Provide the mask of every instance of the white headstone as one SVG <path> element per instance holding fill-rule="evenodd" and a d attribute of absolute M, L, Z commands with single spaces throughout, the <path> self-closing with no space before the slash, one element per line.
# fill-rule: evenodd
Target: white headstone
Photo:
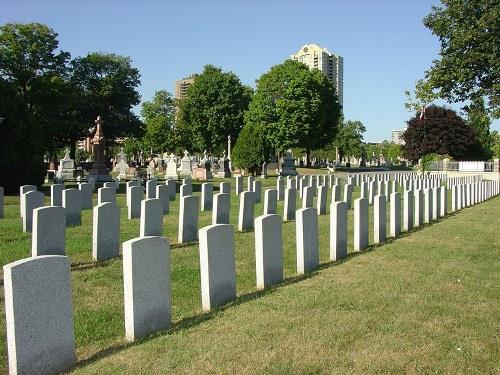
<path fill-rule="evenodd" d="M 213 204 L 213 185 L 210 183 L 203 183 L 202 185 L 201 200 L 201 208 L 200 206 L 201 211 L 208 211 L 212 210 Z"/>
<path fill-rule="evenodd" d="M 146 199 L 158 198 L 156 196 L 156 192 L 157 180 L 150 180 L 146 182 Z"/>
<path fill-rule="evenodd" d="M 124 293 L 125 323 L 126 339 L 130 341 L 136 340 L 156 331 L 168 328 L 171 323 L 171 299 L 170 276 L 170 245 L 167 239 L 157 236 L 149 236 L 130 240 L 123 243 L 123 271 Z"/>
<path fill-rule="evenodd" d="M 187 196 L 189 196 L 193 194 L 192 189 L 192 184 L 182 184 L 180 187 L 180 198 Z"/>
<path fill-rule="evenodd" d="M 257 289 L 263 289 L 273 284 L 280 283 L 283 279 L 283 257 L 282 234 L 282 220 L 280 216 L 275 214 L 265 214 L 255 219 L 255 241 L 256 263 L 256 277 Z"/>
<path fill-rule="evenodd" d="M 175 180 L 169 179 L 167 179 L 165 183 L 167 186 L 169 190 L 169 195 L 170 201 L 175 201 L 176 195 L 176 184 Z"/>
<path fill-rule="evenodd" d="M 81 193 L 81 201 L 82 209 L 91 209 L 93 206 L 93 200 L 92 202 L 93 194 L 93 188 L 92 184 L 88 183 L 79 183 L 78 187 Z"/>
<path fill-rule="evenodd" d="M 7 346 L 10 374 L 53 374 L 63 372 L 73 366 L 76 361 L 71 282 L 70 259 L 64 256 L 52 255 L 46 255 L 24 259 L 8 264 L 3 267 L 4 272 L 5 310 L 7 337 Z"/>
<path fill-rule="evenodd" d="M 344 202 L 346 202 L 348 206 L 348 209 L 350 209 L 352 204 L 352 197 L 353 187 L 351 184 L 347 184 L 345 185 L 344 186 Z"/>
<path fill-rule="evenodd" d="M 333 202 L 330 206 L 330 260 L 335 261 L 343 259 L 347 256 L 347 202 Z"/>
<path fill-rule="evenodd" d="M 146 199 L 141 201 L 140 229 L 140 237 L 153 236 L 162 236 L 163 218 L 163 202 L 159 199 L 153 198 L 151 199 Z"/>
<path fill-rule="evenodd" d="M 81 191 L 76 189 L 64 189 L 63 192 L 63 207 L 65 208 L 66 216 L 66 226 L 77 226 L 81 225 Z"/>
<path fill-rule="evenodd" d="M 308 208 L 313 207 L 314 187 L 310 186 L 306 186 L 303 190 L 302 203 L 302 208 Z"/>
<path fill-rule="evenodd" d="M 61 206 L 62 208 L 62 192 L 64 188 L 64 184 L 54 184 L 50 186 L 51 200 L 51 206 Z"/>
<path fill-rule="evenodd" d="M 354 200 L 354 251 L 360 251 L 364 249 L 368 246 L 368 198 L 359 198 Z"/>
<path fill-rule="evenodd" d="M 93 260 L 97 261 L 109 259 L 117 257 L 119 254 L 120 238 L 120 208 L 115 203 L 105 202 L 94 207 L 93 212 L 93 231 L 92 254 Z"/>
<path fill-rule="evenodd" d="M 227 224 L 217 224 L 202 228 L 199 232 L 200 265 L 201 283 L 202 305 L 203 310 L 210 310 L 215 307 L 220 306 L 236 298 L 235 252 L 234 245 L 234 237 L 232 225 Z"/>
<path fill-rule="evenodd" d="M 219 193 L 214 196 L 212 219 L 212 224 L 229 224 L 230 202 L 230 194 Z"/>
<path fill-rule="evenodd" d="M 170 203 L 170 195 L 169 188 L 167 185 L 159 184 L 156 186 L 156 190 L 155 194 L 156 198 L 161 200 L 163 205 L 163 214 L 167 214 L 169 213 Z"/>
<path fill-rule="evenodd" d="M 144 190 L 142 186 L 132 186 L 127 189 L 128 193 L 128 219 L 139 218 L 141 217 L 141 203 L 144 197 Z"/>
<path fill-rule="evenodd" d="M 277 205 L 278 191 L 275 189 L 267 189 L 266 191 L 265 189 L 264 200 L 264 215 L 275 214 L 277 213 Z"/>
<path fill-rule="evenodd" d="M 390 201 L 390 237 L 397 237 L 401 232 L 401 195 L 398 191 L 391 194 Z"/>
<path fill-rule="evenodd" d="M 234 179 L 236 179 L 235 184 L 236 182 L 235 189 L 235 194 L 238 195 L 243 191 L 243 176 L 238 176 Z"/>
<path fill-rule="evenodd" d="M 44 193 L 34 190 L 24 193 L 23 196 L 24 202 L 23 207 L 24 211 L 22 216 L 23 220 L 23 232 L 31 232 L 33 223 L 33 210 L 40 207 L 44 207 Z"/>
<path fill-rule="evenodd" d="M 98 204 L 101 204 L 106 202 L 115 203 L 116 203 L 116 189 L 113 187 L 104 187 L 98 189 Z"/>
<path fill-rule="evenodd" d="M 238 230 L 241 231 L 249 230 L 253 229 L 254 221 L 255 194 L 256 193 L 249 191 L 240 193 L 240 201 L 238 221 Z"/>
<path fill-rule="evenodd" d="M 23 217 L 24 209 L 24 194 L 30 191 L 33 191 L 37 189 L 35 185 L 24 185 L 19 187 L 20 191 L 19 195 L 20 203 L 20 215 L 21 219 Z"/>
<path fill-rule="evenodd" d="M 51 206 L 47 207 L 40 207 L 33 210 L 33 221 L 32 244 L 32 256 L 51 255 L 65 255 L 65 235 L 66 219 L 65 208 L 58 206 Z"/>
<path fill-rule="evenodd" d="M 404 194 L 403 199 L 403 228 L 406 232 L 407 231 L 411 230 L 413 227 L 414 209 L 413 205 L 414 201 L 414 194 L 412 190 L 405 190 L 403 194 Z"/>
<path fill-rule="evenodd" d="M 323 215 L 326 214 L 327 200 L 327 189 L 326 185 L 318 186 L 317 210 L 319 215 Z"/>
<path fill-rule="evenodd" d="M 297 272 L 299 275 L 307 273 L 313 270 L 319 266 L 318 230 L 318 216 L 316 208 L 303 208 L 296 211 L 296 237 L 297 259 Z"/>
<path fill-rule="evenodd" d="M 374 243 L 378 244 L 386 240 L 386 200 L 384 195 L 377 195 L 373 198 L 374 204 L 373 210 L 374 216 Z"/>
<path fill-rule="evenodd" d="M 182 196 L 180 201 L 179 216 L 178 239 L 178 243 L 184 243 L 198 240 L 198 228 L 199 206 L 199 198 L 190 194 L 189 196 Z"/>
<path fill-rule="evenodd" d="M 255 203 L 259 203 L 261 202 L 262 186 L 261 181 L 254 181 L 253 184 L 253 192 L 255 193 L 254 197 L 255 199 Z"/>
<path fill-rule="evenodd" d="M 296 205 L 296 189 L 292 187 L 285 189 L 285 196 L 284 207 L 283 220 L 286 221 L 290 221 L 295 219 Z"/>

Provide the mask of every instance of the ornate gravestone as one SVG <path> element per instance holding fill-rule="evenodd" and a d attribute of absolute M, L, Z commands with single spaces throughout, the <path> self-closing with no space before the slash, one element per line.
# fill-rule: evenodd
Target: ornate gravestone
<path fill-rule="evenodd" d="M 230 161 L 226 156 L 226 151 L 224 151 L 222 159 L 222 169 L 218 172 L 217 176 L 221 178 L 231 177 L 230 162 Z"/>
<path fill-rule="evenodd" d="M 186 149 L 184 152 L 184 156 L 181 160 L 181 163 L 180 167 L 179 176 L 181 179 L 184 178 L 192 177 L 192 171 L 191 158 L 189 157 L 189 153 Z"/>
<path fill-rule="evenodd" d="M 89 172 L 89 177 L 94 179 L 94 181 L 112 181 L 111 174 L 110 176 L 109 170 L 106 166 L 106 162 L 104 153 L 106 145 L 104 135 L 102 129 L 102 120 L 99 115 L 95 121 L 96 125 L 96 129 L 95 134 L 92 140 L 92 147 L 93 163 L 92 167 Z"/>
<path fill-rule="evenodd" d="M 118 177 L 121 178 L 126 178 L 127 176 L 127 172 L 129 168 L 125 154 L 122 147 L 120 150 L 120 152 L 117 157 L 117 163 L 114 169 L 114 171 L 115 171 L 119 172 Z"/>
<path fill-rule="evenodd" d="M 295 167 L 295 159 L 292 154 L 292 152 L 289 148 L 286 153 L 285 157 L 283 158 L 283 162 L 282 169 L 280 175 L 285 176 L 294 176 L 298 175 L 298 174 Z"/>
<path fill-rule="evenodd" d="M 176 180 L 177 180 L 178 176 L 177 171 L 176 157 L 172 152 L 167 160 L 167 169 L 166 173 L 165 178 L 172 178 Z"/>
<path fill-rule="evenodd" d="M 70 154 L 70 152 L 69 148 L 66 148 L 64 158 L 60 160 L 60 163 L 58 168 L 57 177 L 60 179 L 72 179 L 74 176 L 74 160 L 70 158 L 69 152 Z"/>

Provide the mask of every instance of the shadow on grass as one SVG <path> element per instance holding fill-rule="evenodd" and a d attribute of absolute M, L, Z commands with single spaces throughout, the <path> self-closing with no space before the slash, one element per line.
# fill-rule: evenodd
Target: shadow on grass
<path fill-rule="evenodd" d="M 297 275 L 284 279 L 281 283 L 270 286 L 268 288 L 240 295 L 234 300 L 222 306 L 215 308 L 210 311 L 187 317 L 177 322 L 173 323 L 169 329 L 158 331 L 133 342 L 122 342 L 101 350 L 88 357 L 77 362 L 75 368 L 81 368 L 124 350 L 158 338 L 164 336 L 168 336 L 180 331 L 186 330 L 204 323 L 220 315 L 228 309 L 263 297 L 273 293 L 280 288 L 300 282 L 318 275 L 320 271 L 331 267 L 340 265 L 366 253 L 372 252 L 385 245 L 406 237 L 435 224 L 439 224 L 444 219 L 457 215 L 460 211 L 456 211 L 448 214 L 438 220 L 414 228 L 409 231 L 403 232 L 396 237 L 391 237 L 380 243 L 371 245 L 361 251 L 349 252 L 343 260 L 325 262 L 320 264 L 315 270 L 303 275 Z M 77 264 L 72 266 L 72 270 L 82 270 L 95 267 L 105 267 L 109 265 L 110 261 Z M 174 247 L 176 248 L 188 246 L 195 244 L 197 242 L 191 242 Z M 289 221 L 284 224 L 293 222 Z"/>
<path fill-rule="evenodd" d="M 199 325 L 220 315 L 226 310 L 239 305 L 255 300 L 272 293 L 284 286 L 294 284 L 317 275 L 319 270 L 324 268 L 329 264 L 322 264 L 318 269 L 310 273 L 303 275 L 299 275 L 288 278 L 279 283 L 262 290 L 255 291 L 238 296 L 236 299 L 222 306 L 213 309 L 209 311 L 185 318 L 177 322 L 173 323 L 169 329 L 158 331 L 133 342 L 125 342 L 113 345 L 99 351 L 87 358 L 78 361 L 74 368 L 81 368 L 114 354 L 126 349 L 163 336 L 168 336 L 180 331 L 186 330 Z"/>

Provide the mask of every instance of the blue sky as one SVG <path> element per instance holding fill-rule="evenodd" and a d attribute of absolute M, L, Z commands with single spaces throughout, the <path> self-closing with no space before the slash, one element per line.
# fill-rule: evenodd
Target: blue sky
<path fill-rule="evenodd" d="M 438 0 L 365 0 L 337 1 L 317 0 L 191 1 L 187 0 L 167 1 L 111 1 L 0 0 L 0 22 L 42 22 L 53 28 L 59 35 L 60 47 L 75 57 L 95 51 L 107 52 L 130 56 L 134 66 L 140 70 L 142 83 L 139 90 L 143 100 L 149 100 L 156 90 L 165 89 L 173 93 L 175 80 L 201 71 L 205 64 L 213 64 L 238 75 L 244 84 L 255 86 L 255 81 L 273 65 L 281 63 L 304 44 L 316 43 L 344 57 L 344 114 L 347 119 L 363 121 L 367 129 L 365 141 L 379 141 L 390 138 L 390 130 L 404 127 L 410 115 L 404 108 L 404 90 L 412 88 L 439 53 L 439 42 L 420 21 L 431 10 L 431 6 L 440 4 Z M 496 121 L 492 128 L 500 131 L 500 122 Z"/>

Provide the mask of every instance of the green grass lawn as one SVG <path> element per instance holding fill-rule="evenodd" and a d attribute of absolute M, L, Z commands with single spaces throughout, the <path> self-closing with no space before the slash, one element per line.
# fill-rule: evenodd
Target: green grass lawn
<path fill-rule="evenodd" d="M 124 340 L 123 287 L 121 259 L 95 263 L 91 261 L 92 210 L 84 211 L 82 226 L 67 228 L 66 251 L 72 262 L 72 279 L 75 327 L 79 365 L 74 371 L 93 373 L 165 373 L 169 371 L 189 373 L 285 373 L 382 372 L 492 373 L 499 370 L 500 282 L 500 245 L 497 231 L 500 197 L 471 208 L 466 209 L 447 218 L 360 253 L 352 253 L 352 210 L 349 211 L 348 236 L 349 260 L 336 264 L 329 263 L 328 215 L 319 217 L 320 253 L 321 269 L 304 278 L 296 277 L 295 254 L 295 222 L 283 223 L 285 283 L 264 292 L 256 292 L 253 232 L 235 234 L 238 299 L 226 307 L 207 314 L 201 312 L 198 244 L 176 245 L 179 200 L 172 202 L 170 214 L 164 217 L 164 235 L 172 242 L 171 263 L 173 328 L 136 344 L 127 344 Z M 0 261 L 4 264 L 30 256 L 31 235 L 22 233 L 17 197 L 6 197 L 5 219 L 0 220 Z M 139 221 L 126 219 L 125 195 L 119 193 L 117 201 L 121 208 L 121 242 L 139 235 Z M 6 372 L 4 299 L 0 325 L 0 370 Z M 239 201 L 232 193 L 231 223 L 236 227 Z M 199 228 L 211 224 L 211 212 L 200 213 Z M 262 181 L 264 186 L 276 186 L 273 178 Z M 262 214 L 263 203 L 256 205 L 255 216 Z M 372 211 L 370 206 L 370 244 L 372 240 Z M 282 213 L 283 205 L 279 202 L 278 213 Z M 195 194 L 199 194 L 199 186 L 195 185 Z"/>

